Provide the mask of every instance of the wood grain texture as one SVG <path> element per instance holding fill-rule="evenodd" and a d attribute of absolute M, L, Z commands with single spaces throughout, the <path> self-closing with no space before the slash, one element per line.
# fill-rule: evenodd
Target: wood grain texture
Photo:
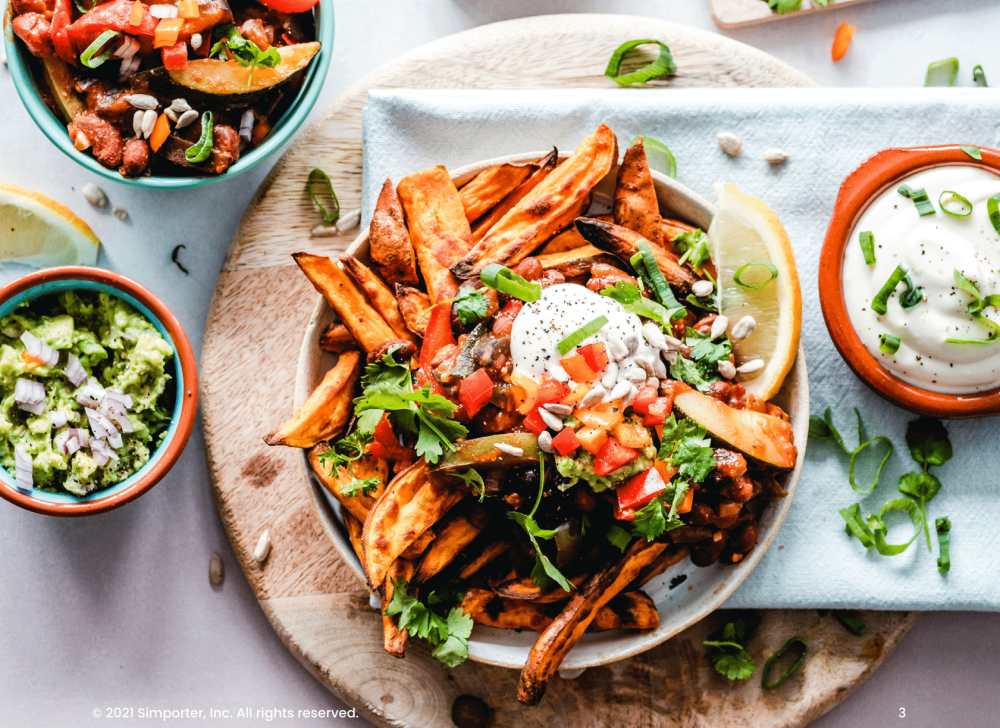
<path fill-rule="evenodd" d="M 303 189 L 308 170 L 318 165 L 330 174 L 345 211 L 361 206 L 361 112 L 371 87 L 475 88 L 612 87 L 603 74 L 604 61 L 622 41 L 636 37 L 659 37 L 674 49 L 680 74 L 655 86 L 813 86 L 808 78 L 763 53 L 721 37 L 662 21 L 621 16 L 571 15 L 534 18 L 488 25 L 418 48 L 365 78 L 336 100 L 275 167 L 249 207 L 230 248 L 209 313 L 201 365 L 204 433 L 215 501 L 243 572 L 277 633 L 299 660 L 327 687 L 378 726 L 448 726 L 452 700 L 463 693 L 481 696 L 495 710 L 493 726 L 740 726 L 744 725 L 803 726 L 851 692 L 899 641 L 917 617 L 912 613 L 865 613 L 870 632 L 861 639 L 812 611 L 767 611 L 750 651 L 776 650 L 790 636 L 801 633 L 810 643 L 810 658 L 803 673 L 774 694 L 762 695 L 758 677 L 734 686 L 712 670 L 699 643 L 719 623 L 716 615 L 637 658 L 589 670 L 577 680 L 554 679 L 542 706 L 525 710 L 515 700 L 518 672 L 472 663 L 448 671 L 419 644 L 411 644 L 403 661 L 383 653 L 380 621 L 349 567 L 340 560 L 312 503 L 298 451 L 266 447 L 261 437 L 292 414 L 298 350 L 318 296 L 288 256 L 297 249 L 330 255 L 343 252 L 357 233 L 310 237 L 318 218 Z M 253 547 L 264 529 L 269 529 L 274 547 L 263 566 L 252 560 Z"/>
<path fill-rule="evenodd" d="M 802 0 L 801 8 L 793 13 L 781 14 L 774 12 L 764 0 L 708 0 L 712 16 L 716 23 L 722 28 L 734 28 L 789 18 L 811 13 L 828 11 L 847 6 L 872 1 L 870 0 L 831 0 L 830 4 L 824 6 L 813 0 Z"/>

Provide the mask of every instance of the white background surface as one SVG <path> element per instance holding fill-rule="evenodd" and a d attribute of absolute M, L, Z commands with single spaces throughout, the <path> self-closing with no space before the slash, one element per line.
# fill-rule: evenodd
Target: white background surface
<path fill-rule="evenodd" d="M 275 636 L 237 567 L 212 502 L 200 435 L 196 432 L 183 458 L 164 481 L 143 498 L 115 513 L 73 520 L 46 518 L 0 502 L 0 727 L 97 726 L 92 710 L 124 707 L 174 709 L 331 709 L 343 706 L 303 669 Z M 18 102 L 8 72 L 0 68 L 0 179 L 46 193 L 82 214 L 105 244 L 101 263 L 132 276 L 161 296 L 176 312 L 200 355 L 204 323 L 218 270 L 237 221 L 268 166 L 264 164 L 237 179 L 194 192 L 149 193 L 99 181 L 114 203 L 132 214 L 126 224 L 89 206 L 78 193 L 88 175 L 49 144 Z M 993 0 L 879 0 L 871 4 L 724 33 L 783 59 L 824 85 L 920 87 L 928 61 L 956 55 L 962 63 L 959 85 L 971 85 L 971 67 L 982 63 L 989 78 L 1000 84 L 1000 6 Z M 902 644 L 855 695 L 814 724 L 817 728 L 904 726 L 992 726 L 998 723 L 996 655 L 1000 654 L 1000 616 L 943 612 L 925 615 Z M 611 12 L 660 17 L 718 32 L 702 0 L 338 0 L 336 41 L 330 73 L 314 115 L 361 76 L 416 45 L 478 25 L 531 14 L 567 12 Z M 362 720 L 260 719 L 200 722 L 204 725 L 362 725 Z M 859 27 L 849 54 L 836 66 L 828 58 L 835 27 L 845 21 Z M 213 550 L 221 553 L 229 574 L 221 588 L 210 587 L 206 570 Z M 187 278 L 169 262 L 170 250 L 181 242 L 188 246 L 181 257 L 192 273 Z M 114 722 L 140 725 L 156 721 L 135 719 Z M 6 268 L 0 278 L 7 281 L 17 273 Z M 191 725 L 194 721 L 172 720 L 167 725 Z"/>

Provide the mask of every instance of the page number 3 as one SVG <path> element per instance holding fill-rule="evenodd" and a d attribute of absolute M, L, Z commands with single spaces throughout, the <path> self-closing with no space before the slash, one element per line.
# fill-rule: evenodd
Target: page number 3
<path fill-rule="evenodd" d="M 899 717 L 901 718 L 905 718 L 906 716 L 906 711 L 904 707 L 900 707 L 899 710 Z"/>

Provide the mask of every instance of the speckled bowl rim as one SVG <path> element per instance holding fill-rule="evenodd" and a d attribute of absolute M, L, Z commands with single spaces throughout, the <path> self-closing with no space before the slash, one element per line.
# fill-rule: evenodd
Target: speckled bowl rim
<path fill-rule="evenodd" d="M 90 155 L 76 150 L 66 131 L 66 124 L 49 109 L 41 98 L 28 62 L 29 51 L 14 36 L 11 24 L 11 2 L 8 0 L 4 15 L 4 31 L 3 35 L 8 65 L 17 93 L 32 119 L 45 135 L 58 149 L 91 172 L 111 181 L 135 187 L 162 190 L 172 190 L 196 188 L 231 178 L 254 167 L 265 160 L 291 138 L 311 111 L 323 87 L 332 57 L 334 37 L 334 15 L 333 0 L 319 0 L 315 15 L 316 38 L 323 45 L 306 70 L 306 75 L 297 99 L 274 126 L 264 142 L 239 159 L 225 174 L 205 177 L 151 177 L 125 178 L 117 170 L 105 167 Z"/>
<path fill-rule="evenodd" d="M 826 326 L 835 346 L 847 364 L 863 383 L 884 399 L 913 413 L 948 419 L 976 418 L 1000 414 L 1000 387 L 982 392 L 958 395 L 933 392 L 913 385 L 892 374 L 865 348 L 850 319 L 843 289 L 844 255 L 860 216 L 878 196 L 912 174 L 940 166 L 969 166 L 988 170 L 1000 176 L 1000 151 L 981 147 L 981 161 L 971 157 L 956 144 L 947 145 L 885 149 L 868 158 L 846 177 L 840 188 L 820 255 L 818 283 L 821 308 Z"/>
<path fill-rule="evenodd" d="M 804 351 L 800 342 L 796 361 L 777 397 L 792 417 L 798 455 L 795 466 L 783 483 L 788 497 L 772 503 L 764 513 L 769 523 L 761 528 L 760 540 L 749 558 L 739 564 L 722 569 L 726 574 L 712 589 L 701 592 L 698 601 L 667 617 L 656 630 L 634 633 L 615 631 L 600 633 L 600 641 L 589 642 L 595 635 L 589 635 L 566 656 L 561 665 L 564 670 L 588 668 L 623 660 L 649 650 L 704 618 L 720 607 L 756 567 L 776 538 L 794 496 L 805 457 L 809 411 L 808 379 Z M 313 473 L 306 451 L 302 451 L 301 462 L 312 502 L 321 522 L 344 562 L 358 578 L 363 588 L 367 587 L 359 562 L 329 495 Z M 675 180 L 653 171 L 653 176 L 660 205 L 690 223 L 708 225 L 716 210 L 704 198 Z M 317 382 L 315 367 L 319 336 L 332 316 L 332 310 L 321 296 L 307 325 L 301 348 L 295 387 L 295 406 L 303 402 Z M 469 659 L 476 662 L 514 669 L 522 668 L 528 653 L 526 648 L 520 661 L 506 655 L 521 648 L 503 644 L 504 637 L 514 632 L 477 625 L 470 640 Z M 480 171 L 496 164 L 542 158 L 547 151 L 501 157 L 464 166 L 450 172 L 460 186 Z M 346 252 L 368 260 L 368 229 L 361 232 Z M 595 188 L 595 197 L 601 193 L 610 198 L 615 182 L 614 171 Z M 660 579 L 668 578 L 676 567 L 671 567 Z M 656 602 L 659 608 L 669 602 Z"/>
<path fill-rule="evenodd" d="M 114 271 L 82 266 L 61 266 L 32 272 L 0 288 L 0 317 L 7 315 L 21 302 L 62 290 L 86 289 L 104 291 L 126 300 L 150 320 L 174 349 L 177 375 L 175 405 L 168 431 L 149 461 L 137 472 L 120 483 L 82 498 L 50 493 L 36 489 L 29 495 L 15 489 L 13 477 L 0 467 L 0 497 L 23 508 L 40 514 L 60 516 L 83 516 L 108 511 L 125 505 L 149 490 L 167 474 L 182 453 L 192 431 L 198 407 L 197 365 L 190 343 L 178 320 L 162 301 L 139 283 Z"/>

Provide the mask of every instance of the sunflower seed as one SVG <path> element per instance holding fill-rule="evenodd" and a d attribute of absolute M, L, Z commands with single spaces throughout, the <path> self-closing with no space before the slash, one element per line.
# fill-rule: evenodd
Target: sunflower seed
<path fill-rule="evenodd" d="M 181 114 L 192 109 L 188 103 L 185 98 L 175 98 L 171 103 L 170 108 L 179 114 Z"/>
<path fill-rule="evenodd" d="M 564 425 L 561 418 L 544 408 L 539 408 L 538 412 L 541 418 L 546 425 L 548 427 L 557 432 L 561 431 Z"/>
<path fill-rule="evenodd" d="M 710 281 L 704 280 L 700 280 L 692 284 L 692 291 L 695 296 L 700 298 L 710 296 L 714 290 L 714 286 Z"/>
<path fill-rule="evenodd" d="M 634 356 L 638 350 L 640 342 L 639 336 L 633 332 L 626 335 L 624 341 L 628 351 L 628 356 Z"/>
<path fill-rule="evenodd" d="M 142 134 L 147 138 L 151 135 L 157 119 L 157 113 L 153 110 L 147 110 L 143 112 L 143 117 L 141 126 Z"/>
<path fill-rule="evenodd" d="M 171 108 L 167 108 L 164 112 L 169 119 L 176 124 L 179 118 L 178 112 Z"/>
<path fill-rule="evenodd" d="M 149 6 L 149 12 L 152 17 L 159 19 L 163 19 L 176 18 L 178 15 L 178 10 L 177 6 L 166 3 L 160 3 Z"/>
<path fill-rule="evenodd" d="M 114 207 L 112 212 L 116 218 L 123 221 L 128 218 L 128 211 L 121 207 Z"/>
<path fill-rule="evenodd" d="M 203 39 L 200 33 L 196 33 L 191 35 L 190 41 L 192 48 L 196 50 L 202 46 Z"/>
<path fill-rule="evenodd" d="M 653 375 L 646 380 L 645 386 L 659 387 L 659 379 Z"/>
<path fill-rule="evenodd" d="M 737 372 L 743 374 L 750 374 L 762 370 L 765 365 L 763 359 L 753 359 L 748 361 L 736 369 Z"/>
<path fill-rule="evenodd" d="M 633 384 L 637 384 L 644 383 L 648 373 L 638 366 L 634 366 L 626 370 L 622 375 L 623 379 Z"/>
<path fill-rule="evenodd" d="M 505 443 L 497 443 L 493 446 L 502 452 L 518 457 L 523 456 L 524 452 L 522 448 Z"/>
<path fill-rule="evenodd" d="M 631 382 L 627 380 L 623 380 L 614 387 L 607 396 L 608 400 L 620 399 L 628 395 L 633 386 Z M 643 382 L 645 378 L 643 374 Z"/>
<path fill-rule="evenodd" d="M 155 97 L 145 94 L 132 94 L 124 97 L 125 101 L 135 108 L 143 110 L 155 110 L 159 105 L 159 103 Z"/>
<path fill-rule="evenodd" d="M 665 335 L 665 339 L 667 346 L 667 351 L 678 351 L 683 348 L 683 342 L 675 337 L 669 335 Z"/>
<path fill-rule="evenodd" d="M 736 135 L 730 132 L 722 132 L 717 134 L 717 140 L 720 146 L 728 155 L 733 156 L 737 155 L 740 151 L 741 147 L 741 139 Z"/>
<path fill-rule="evenodd" d="M 195 111 L 190 109 L 183 112 L 179 117 L 175 126 L 175 129 L 181 129 L 190 125 L 196 121 L 198 117 L 198 113 Z"/>
<path fill-rule="evenodd" d="M 133 116 L 133 130 L 137 138 L 141 138 L 142 134 L 142 124 L 144 113 L 142 110 L 137 110 Z"/>
<path fill-rule="evenodd" d="M 581 408 L 586 408 L 598 403 L 603 399 L 606 392 L 605 387 L 598 385 L 596 385 L 584 396 L 580 403 Z"/>
<path fill-rule="evenodd" d="M 548 372 L 552 378 L 561 383 L 565 383 L 569 381 L 570 377 L 561 364 L 556 363 L 549 368 Z"/>
<path fill-rule="evenodd" d="M 209 575 L 210 583 L 217 586 L 222 584 L 224 577 L 224 566 L 220 556 L 216 553 L 213 553 L 210 561 L 209 570 Z"/>
<path fill-rule="evenodd" d="M 259 539 L 254 550 L 253 555 L 254 560 L 259 563 L 263 563 L 268 558 L 272 545 L 269 530 L 265 530 Z"/>
<path fill-rule="evenodd" d="M 359 226 L 361 217 L 361 209 L 359 208 L 342 214 L 336 223 L 337 232 L 345 233 Z"/>
<path fill-rule="evenodd" d="M 565 417 L 571 415 L 573 410 L 572 406 L 570 405 L 555 403 L 548 403 L 542 406 L 543 408 L 556 415 Z"/>
<path fill-rule="evenodd" d="M 656 375 L 653 373 L 654 367 L 653 362 L 649 359 L 643 356 L 635 356 L 635 363 L 639 365 L 644 371 L 646 375 L 651 377 Z"/>
<path fill-rule="evenodd" d="M 671 364 L 676 364 L 679 351 L 675 350 L 669 350 L 661 353 L 661 357 L 666 363 Z"/>
<path fill-rule="evenodd" d="M 606 367 L 603 375 L 601 379 L 601 385 L 607 389 L 613 388 L 618 379 L 619 367 L 616 362 L 610 362 Z"/>
<path fill-rule="evenodd" d="M 82 193 L 89 203 L 97 207 L 104 208 L 108 207 L 108 199 L 104 191 L 100 188 L 92 183 L 86 183 L 82 189 Z"/>
<path fill-rule="evenodd" d="M 718 315 L 712 323 L 710 331 L 710 339 L 714 340 L 722 336 L 728 328 L 729 322 L 729 318 L 723 315 Z"/>
<path fill-rule="evenodd" d="M 666 366 L 660 356 L 658 356 L 654 359 L 653 366 L 653 377 L 659 378 L 663 378 L 667 376 L 667 371 Z M 676 359 L 676 352 L 669 352 L 673 354 Z M 665 353 L 664 355 L 669 355 Z"/>
<path fill-rule="evenodd" d="M 732 337 L 738 340 L 743 340 L 750 336 L 756 328 L 757 322 L 752 316 L 746 315 L 739 320 L 733 327 L 731 333 Z"/>
<path fill-rule="evenodd" d="M 736 369 L 733 363 L 727 359 L 718 361 L 718 371 L 725 379 L 733 379 L 736 375 Z"/>
<path fill-rule="evenodd" d="M 785 162 L 789 156 L 786 152 L 780 149 L 775 148 L 765 151 L 764 158 L 768 163 L 773 165 Z"/>
<path fill-rule="evenodd" d="M 539 448 L 544 452 L 548 453 L 552 453 L 552 435 L 546 430 L 539 435 L 537 439 Z"/>
<path fill-rule="evenodd" d="M 658 349 L 666 350 L 667 346 L 664 334 L 656 324 L 650 322 L 642 325 L 642 333 L 647 342 L 652 346 Z"/>
<path fill-rule="evenodd" d="M 625 358 L 629 353 L 628 347 L 619 338 L 611 337 L 607 343 L 607 351 L 612 361 L 619 361 Z"/>
<path fill-rule="evenodd" d="M 633 384 L 628 392 L 623 399 L 623 407 L 627 407 L 638 393 L 639 389 Z"/>

